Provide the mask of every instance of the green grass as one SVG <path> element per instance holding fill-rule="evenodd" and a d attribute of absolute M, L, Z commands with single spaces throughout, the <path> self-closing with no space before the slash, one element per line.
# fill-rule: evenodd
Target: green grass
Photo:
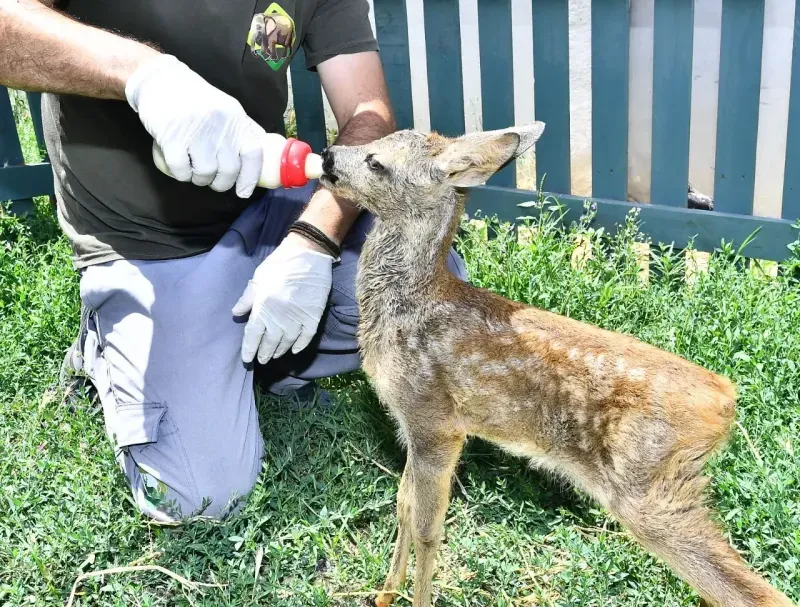
<path fill-rule="evenodd" d="M 379 585 L 386 570 L 395 525 L 393 503 L 403 456 L 394 441 L 392 428 L 361 375 L 329 381 L 336 402 L 331 411 L 292 411 L 282 402 L 264 399 L 259 404 L 268 452 L 259 484 L 241 515 L 219 524 L 200 523 L 177 528 L 152 525 L 135 513 L 104 436 L 101 417 L 87 404 L 72 412 L 52 389 L 62 353 L 77 330 L 78 282 L 68 263 L 69 250 L 46 204 L 39 203 L 37 215 L 24 221 L 5 215 L 0 223 L 0 380 L 0 605 L 64 604 L 74 579 L 82 572 L 132 564 L 158 564 L 192 580 L 222 586 L 191 591 L 163 574 L 150 572 L 109 575 L 82 583 L 76 605 L 363 605 L 361 594 Z M 800 515 L 799 399 L 800 381 L 800 287 L 784 271 L 778 279 L 765 279 L 748 270 L 729 247 L 712 257 L 709 270 L 691 289 L 682 281 L 679 257 L 667 253 L 654 256 L 650 286 L 641 286 L 631 245 L 637 234 L 632 224 L 610 239 L 582 225 L 559 231 L 546 215 L 528 244 L 520 247 L 509 230 L 499 227 L 497 237 L 486 242 L 480 229 L 467 226 L 461 246 L 474 282 L 503 294 L 607 327 L 632 333 L 734 378 L 741 388 L 739 419 L 754 444 L 752 448 L 738 429 L 729 447 L 711 465 L 713 498 L 732 537 L 748 559 L 794 599 L 799 601 Z M 592 502 L 478 440 L 470 444 L 458 473 L 437 580 L 438 605 L 690 605 L 697 601 L 692 591 L 643 551 Z M 579 272 L 569 265 L 577 231 L 591 238 L 595 254 Z M 255 574 L 257 553 L 262 555 L 258 579 Z"/>
<path fill-rule="evenodd" d="M 367 605 L 366 593 L 380 585 L 388 565 L 395 524 L 393 503 L 403 459 L 391 426 L 360 374 L 328 381 L 336 402 L 330 410 L 293 411 L 280 401 L 261 399 L 259 405 L 267 452 L 260 481 L 242 513 L 224 522 L 171 527 L 153 525 L 135 512 L 105 437 L 102 419 L 87 402 L 72 411 L 53 388 L 63 352 L 77 332 L 79 283 L 69 264 L 69 246 L 58 229 L 48 202 L 39 200 L 36 214 L 24 220 L 0 213 L 0 605 L 64 605 L 74 580 L 82 573 L 133 564 L 159 565 L 191 580 L 219 586 L 191 589 L 159 572 L 120 573 L 86 580 L 79 587 L 76 605 L 207 605 L 334 606 Z M 748 269 L 733 247 L 724 245 L 692 288 L 683 279 L 682 257 L 665 250 L 652 256 L 649 285 L 641 285 L 632 244 L 639 237 L 632 221 L 613 237 L 590 229 L 588 221 L 565 230 L 556 227 L 550 203 L 546 204 L 528 243 L 521 246 L 508 228 L 495 225 L 496 238 L 486 241 L 483 229 L 467 224 L 460 245 L 473 281 L 504 295 L 612 329 L 628 332 L 731 377 L 740 387 L 738 422 L 731 443 L 708 467 L 714 478 L 710 494 L 731 537 L 747 559 L 795 601 L 800 601 L 800 301 L 795 260 L 783 265 L 778 279 L 767 279 Z M 438 606 L 527 605 L 695 605 L 698 597 L 663 565 L 647 555 L 593 501 L 477 440 L 468 446 L 455 484 L 435 586 Z M 577 234 L 591 240 L 594 256 L 578 271 L 570 262 Z"/>

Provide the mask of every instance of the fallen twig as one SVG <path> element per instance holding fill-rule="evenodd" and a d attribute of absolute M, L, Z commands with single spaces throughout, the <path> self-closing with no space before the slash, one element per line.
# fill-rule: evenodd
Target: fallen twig
<path fill-rule="evenodd" d="M 225 585 L 193 582 L 176 573 L 158 565 L 133 565 L 111 568 L 102 570 L 87 572 L 79 575 L 76 579 L 72 587 L 66 607 L 72 607 L 74 602 L 77 590 L 81 582 L 87 579 L 122 573 L 126 573 L 146 571 L 155 571 L 164 574 L 178 582 L 183 586 L 192 590 L 197 590 L 201 587 L 206 587 L 223 588 Z"/>
<path fill-rule="evenodd" d="M 264 552 L 263 546 L 259 545 L 255 555 L 254 574 L 254 578 L 252 596 L 251 601 L 255 601 L 255 594 L 260 573 Z"/>
<path fill-rule="evenodd" d="M 464 486 L 457 475 L 454 474 L 455 479 L 463 495 L 467 502 L 470 502 L 470 498 Z"/>
<path fill-rule="evenodd" d="M 351 441 L 347 441 L 347 444 L 363 458 L 373 464 L 385 473 L 391 476 L 397 478 L 401 475 L 389 469 L 385 466 L 373 458 L 366 455 Z"/>
<path fill-rule="evenodd" d="M 750 437 L 746 429 L 739 420 L 736 420 L 736 424 L 742 433 L 750 449 L 758 463 L 762 468 L 764 465 L 764 461 Z"/>
<path fill-rule="evenodd" d="M 607 529 L 604 523 L 604 527 L 590 527 L 574 526 L 575 529 L 586 534 L 595 535 L 599 534 L 616 535 L 627 535 L 627 532 L 623 531 L 616 531 Z"/>
<path fill-rule="evenodd" d="M 374 459 L 370 458 L 371 463 L 372 463 L 382 471 L 387 474 L 397 479 L 400 475 L 393 471 L 392 471 Z"/>

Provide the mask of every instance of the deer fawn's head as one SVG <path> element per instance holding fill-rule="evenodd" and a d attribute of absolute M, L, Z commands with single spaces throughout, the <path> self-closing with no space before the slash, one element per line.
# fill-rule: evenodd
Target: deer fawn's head
<path fill-rule="evenodd" d="M 544 130 L 544 122 L 535 122 L 529 125 L 501 130 L 475 133 L 452 139 L 435 134 L 426 135 L 413 131 L 400 131 L 368 144 L 359 146 L 331 146 L 323 152 L 323 165 L 325 173 L 320 180 L 322 185 L 336 194 L 352 200 L 382 219 L 403 218 L 412 215 L 425 215 L 439 206 L 455 188 L 465 188 L 484 184 L 488 178 L 515 158 L 533 146 Z"/>

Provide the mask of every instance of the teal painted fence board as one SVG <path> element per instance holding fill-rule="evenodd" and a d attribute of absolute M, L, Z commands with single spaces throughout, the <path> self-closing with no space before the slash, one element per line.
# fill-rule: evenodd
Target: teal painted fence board
<path fill-rule="evenodd" d="M 514 125 L 514 100 L 513 51 L 511 31 L 512 23 L 511 0 L 478 0 L 478 16 L 481 84 L 482 124 L 483 130 L 492 130 L 505 128 Z M 489 180 L 489 184 L 508 187 L 516 187 L 516 163 L 512 162 L 496 174 Z M 509 35 L 498 35 L 506 31 Z"/>
<path fill-rule="evenodd" d="M 786 246 L 796 240 L 797 234 L 791 223 L 783 220 L 679 208 L 672 206 L 641 204 L 599 199 L 597 203 L 597 214 L 594 225 L 613 230 L 624 221 L 627 214 L 633 207 L 639 209 L 642 231 L 651 236 L 654 242 L 673 243 L 678 248 L 683 248 L 693 241 L 696 249 L 709 251 L 719 246 L 722 239 L 740 244 L 754 231 L 759 230 L 755 238 L 742 253 L 749 257 L 773 260 L 783 260 L 790 254 Z M 467 212 L 473 217 L 479 210 L 484 216 L 495 216 L 502 221 L 513 222 L 525 215 L 535 215 L 535 209 L 517 207 L 519 203 L 531 200 L 531 191 L 485 186 L 472 190 L 467 205 Z M 583 212 L 585 198 L 566 195 L 553 194 L 568 211 L 564 219 L 567 223 L 577 220 Z"/>
<path fill-rule="evenodd" d="M 41 93 L 26 93 L 36 138 L 41 157 L 40 160 L 47 160 L 47 155 L 44 138 L 41 105 Z"/>
<path fill-rule="evenodd" d="M 593 0 L 591 4 L 592 96 L 592 194 L 598 197 L 625 200 L 627 195 L 628 116 L 629 0 Z"/>
<path fill-rule="evenodd" d="M 0 85 L 0 203 L 12 201 L 11 211 L 21 215 L 30 212 L 33 208 L 33 201 L 31 197 L 44 193 L 36 190 L 41 188 L 43 184 L 34 178 L 30 185 L 35 187 L 21 187 L 27 184 L 32 175 L 24 171 L 24 159 L 19 140 L 8 90 Z M 52 183 L 52 173 L 49 181 Z"/>
<path fill-rule="evenodd" d="M 761 72 L 764 13 L 764 0 L 723 0 L 720 57 L 720 66 L 714 191 L 715 209 L 725 212 L 747 214 L 752 212 L 753 203 Z"/>
<path fill-rule="evenodd" d="M 19 141 L 8 91 L 5 87 L 0 86 L 0 167 L 23 164 L 24 160 Z"/>
<path fill-rule="evenodd" d="M 687 203 L 687 190 L 689 174 L 689 159 L 694 9 L 694 0 L 656 0 L 654 7 L 654 37 L 651 194 L 651 203 L 685 207 Z"/>
<path fill-rule="evenodd" d="M 546 134 L 537 144 L 536 167 L 538 182 L 544 177 L 544 187 L 553 192 L 571 193 L 570 154 L 570 121 L 568 0 L 532 0 L 535 104 L 535 118 L 546 123 Z"/>
<path fill-rule="evenodd" d="M 44 195 L 52 195 L 54 191 L 53 176 L 51 166 L 48 162 L 31 165 L 10 166 L 0 169 L 0 203 L 11 200 L 20 202 L 15 204 L 15 210 L 27 207 L 27 201 L 32 197 Z"/>
<path fill-rule="evenodd" d="M 297 124 L 298 139 L 307 142 L 317 153 L 327 146 L 327 138 L 324 109 L 321 86 L 318 74 L 305 69 L 305 59 L 303 50 L 299 49 L 290 66 L 294 107 Z"/>
<path fill-rule="evenodd" d="M 411 85 L 407 11 L 405 0 L 374 0 L 377 39 L 380 47 L 380 54 L 398 129 L 412 129 L 414 124 Z"/>
<path fill-rule="evenodd" d="M 461 41 L 458 0 L 424 0 L 424 15 L 427 71 L 431 128 L 447 136 L 464 134 L 465 124 L 461 54 Z M 486 44 L 494 43 L 493 39 Z"/>
<path fill-rule="evenodd" d="M 793 50 L 787 140 L 787 145 L 785 157 L 784 185 L 782 201 L 782 218 L 790 220 L 800 219 L 800 7 L 795 13 Z"/>

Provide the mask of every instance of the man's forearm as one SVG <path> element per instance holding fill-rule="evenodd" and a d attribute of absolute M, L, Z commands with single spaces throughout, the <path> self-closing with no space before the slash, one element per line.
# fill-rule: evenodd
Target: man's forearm
<path fill-rule="evenodd" d="M 144 44 L 75 21 L 35 0 L 0 0 L 0 84 L 19 89 L 71 94 L 102 98 L 125 99 L 125 82 L 141 63 L 157 55 L 158 51 Z"/>
<path fill-rule="evenodd" d="M 325 189 L 320 189 L 314 195 L 300 218 L 315 225 L 336 242 L 340 244 L 361 212 L 359 208 L 351 202 L 335 196 Z M 396 129 L 391 110 L 387 107 L 383 106 L 362 111 L 353 116 L 344 126 L 335 143 L 342 145 L 361 145 L 382 138 Z"/>

